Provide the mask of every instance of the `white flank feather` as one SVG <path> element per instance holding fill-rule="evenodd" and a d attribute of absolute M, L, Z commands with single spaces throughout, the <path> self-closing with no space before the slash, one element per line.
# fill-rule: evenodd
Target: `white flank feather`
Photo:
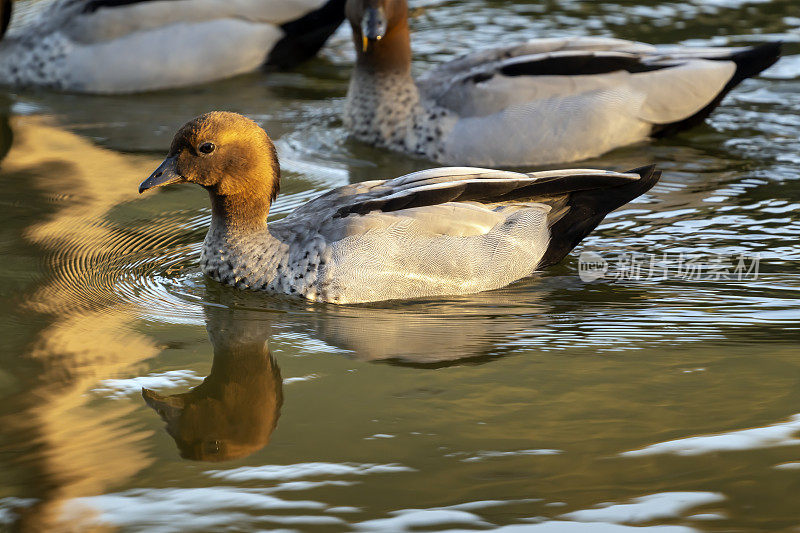
<path fill-rule="evenodd" d="M 255 70 L 265 63 L 272 49 L 286 35 L 280 25 L 296 20 L 325 5 L 327 0 L 167 0 L 134 2 L 122 5 L 92 7 L 89 1 L 52 1 L 32 20 L 22 27 L 16 27 L 13 20 L 9 33 L 0 44 L 0 83 L 19 86 L 43 86 L 57 89 L 93 93 L 124 93 L 184 86 L 216 80 Z M 297 32 L 308 31 L 313 34 L 314 28 L 301 29 Z"/>

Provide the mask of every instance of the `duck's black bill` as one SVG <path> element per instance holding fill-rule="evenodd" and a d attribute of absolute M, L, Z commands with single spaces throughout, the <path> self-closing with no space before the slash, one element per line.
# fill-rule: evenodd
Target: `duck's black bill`
<path fill-rule="evenodd" d="M 139 192 L 140 194 L 147 190 L 157 187 L 170 184 L 184 182 L 185 180 L 177 171 L 177 161 L 176 157 L 167 157 L 162 163 L 148 178 L 139 185 Z"/>
<path fill-rule="evenodd" d="M 367 51 L 371 43 L 378 41 L 385 36 L 387 29 L 387 23 L 383 9 L 380 7 L 376 8 L 367 8 L 362 19 L 362 24 L 363 52 Z"/>

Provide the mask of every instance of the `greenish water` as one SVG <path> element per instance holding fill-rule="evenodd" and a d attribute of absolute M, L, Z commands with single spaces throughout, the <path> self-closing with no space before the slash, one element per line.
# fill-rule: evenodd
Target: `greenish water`
<path fill-rule="evenodd" d="M 129 97 L 97 97 L 14 91 L 0 96 L 2 148 L 0 311 L 0 528 L 25 531 L 117 530 L 129 531 L 390 530 L 628 531 L 635 526 L 663 531 L 798 531 L 800 527 L 800 243 L 800 6 L 795 1 L 585 2 L 515 2 L 483 1 L 414 3 L 413 42 L 418 69 L 469 50 L 534 36 L 611 35 L 657 43 L 738 44 L 783 39 L 787 57 L 760 78 L 742 84 L 702 128 L 665 141 L 627 148 L 575 166 L 621 169 L 658 162 L 665 177 L 646 197 L 616 212 L 560 266 L 500 291 L 464 297 L 343 308 L 231 291 L 200 276 L 197 255 L 210 216 L 205 192 L 180 186 L 140 198 L 135 188 L 161 160 L 175 129 L 190 117 L 213 108 L 240 111 L 258 120 L 277 141 L 285 173 L 275 218 L 330 187 L 359 180 L 390 177 L 432 165 L 347 141 L 339 118 L 352 58 L 347 31 L 339 31 L 321 57 L 294 72 L 243 77 L 201 87 Z M 757 280 L 632 279 L 584 283 L 577 275 L 580 252 L 717 256 L 761 255 Z M 145 402 L 141 387 L 154 391 Z"/>

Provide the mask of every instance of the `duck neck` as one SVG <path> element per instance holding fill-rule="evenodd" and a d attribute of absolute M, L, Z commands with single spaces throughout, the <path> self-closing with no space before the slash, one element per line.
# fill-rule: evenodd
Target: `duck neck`
<path fill-rule="evenodd" d="M 356 70 L 373 75 L 405 75 L 410 76 L 411 59 L 410 36 L 407 17 L 403 17 L 398 23 L 390 28 L 380 41 L 370 43 L 369 48 L 365 53 L 362 47 L 362 36 L 360 28 L 353 27 L 353 37 L 357 52 Z"/>
<path fill-rule="evenodd" d="M 358 49 L 358 59 L 350 81 L 343 120 L 345 125 L 356 138 L 377 145 L 397 148 L 398 139 L 405 139 L 413 116 L 420 111 L 420 95 L 411 73 L 411 55 L 407 20 L 405 19 L 393 26 L 378 43 L 370 43 L 371 49 L 365 53 L 361 49 L 361 33 L 355 29 L 353 33 Z"/>
<path fill-rule="evenodd" d="M 271 200 L 268 193 L 254 194 L 241 193 L 226 195 L 219 195 L 209 189 L 212 207 L 212 227 L 226 232 L 245 233 L 252 233 L 266 229 L 268 216 Z"/>

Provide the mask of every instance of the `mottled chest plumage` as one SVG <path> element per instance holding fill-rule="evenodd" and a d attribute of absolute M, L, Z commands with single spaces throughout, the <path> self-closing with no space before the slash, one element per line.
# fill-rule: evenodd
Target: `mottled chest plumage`
<path fill-rule="evenodd" d="M 201 254 L 200 262 L 203 272 L 216 281 L 236 288 L 299 296 L 312 300 L 326 299 L 327 289 L 326 275 L 329 259 L 324 241 L 314 236 L 303 237 L 297 234 L 285 238 L 266 229 L 258 232 L 238 233 L 212 226 L 206 237 Z"/>
<path fill-rule="evenodd" d="M 410 74 L 379 74 L 363 72 L 357 70 L 351 80 L 345 108 L 344 121 L 353 136 L 361 141 L 400 152 L 410 153 L 434 160 L 442 160 L 445 152 L 444 138 L 456 121 L 446 109 L 420 99 L 420 94 Z"/>
<path fill-rule="evenodd" d="M 57 32 L 36 37 L 14 38 L 5 40 L 0 48 L 0 81 L 8 85 L 21 86 L 42 86 L 57 89 L 64 89 L 72 84 L 72 76 L 67 64 L 66 59 L 73 45 L 62 33 Z"/>

